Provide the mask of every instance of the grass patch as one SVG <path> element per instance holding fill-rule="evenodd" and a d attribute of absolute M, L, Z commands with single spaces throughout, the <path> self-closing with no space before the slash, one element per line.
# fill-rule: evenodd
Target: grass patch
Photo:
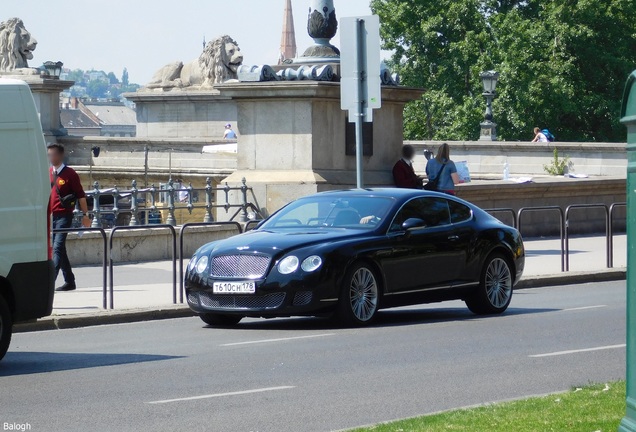
<path fill-rule="evenodd" d="M 565 393 L 468 409 L 455 410 L 444 413 L 404 420 L 355 430 L 351 432 L 417 432 L 421 431 L 432 432 L 442 431 L 533 432 L 553 432 L 570 431 L 593 432 L 615 432 L 625 412 L 625 400 L 626 386 L 624 381 L 573 389 Z"/>

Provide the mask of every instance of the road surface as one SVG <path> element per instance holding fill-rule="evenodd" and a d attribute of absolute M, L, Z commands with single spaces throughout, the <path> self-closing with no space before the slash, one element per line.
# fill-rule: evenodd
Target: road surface
<path fill-rule="evenodd" d="M 567 390 L 573 386 L 624 378 L 625 370 L 625 281 L 538 289 L 516 292 L 509 310 L 503 317 L 475 317 L 459 302 L 383 311 L 375 327 L 360 329 L 340 329 L 318 319 L 247 320 L 235 329 L 209 329 L 197 318 L 17 334 L 4 361 L 0 363 L 0 424 L 27 425 L 34 431 L 330 431 L 487 402 Z"/>

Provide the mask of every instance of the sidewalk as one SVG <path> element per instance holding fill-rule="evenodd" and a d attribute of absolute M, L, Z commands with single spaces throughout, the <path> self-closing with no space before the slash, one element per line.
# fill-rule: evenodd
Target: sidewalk
<path fill-rule="evenodd" d="M 172 274 L 170 261 L 121 265 L 114 267 L 114 300 L 115 310 L 161 309 L 172 307 Z M 78 290 L 71 292 L 55 293 L 53 316 L 102 313 L 102 267 L 79 267 L 74 270 L 77 278 Z M 560 277 L 569 274 L 561 272 L 560 239 L 529 239 L 525 241 L 526 253 L 526 265 L 523 279 L 555 275 Z M 570 274 L 577 272 L 607 272 L 606 264 L 605 237 L 579 237 L 570 240 Z M 624 268 L 626 264 L 626 235 L 616 235 L 614 242 L 614 269 Z M 61 276 L 58 281 L 58 286 L 63 283 Z"/>

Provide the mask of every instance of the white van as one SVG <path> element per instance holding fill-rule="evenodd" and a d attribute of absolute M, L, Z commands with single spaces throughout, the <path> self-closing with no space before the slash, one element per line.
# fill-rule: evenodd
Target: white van
<path fill-rule="evenodd" d="M 0 78 L 0 360 L 5 355 L 10 342 L 13 323 L 21 321 L 31 320 L 49 315 L 52 310 L 54 287 L 47 208 L 51 188 L 45 142 L 38 113 L 29 86 L 23 81 Z"/>

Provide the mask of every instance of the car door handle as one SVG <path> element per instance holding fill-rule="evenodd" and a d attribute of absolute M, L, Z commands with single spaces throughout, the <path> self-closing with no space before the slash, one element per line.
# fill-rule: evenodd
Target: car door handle
<path fill-rule="evenodd" d="M 448 240 L 451 241 L 457 241 L 459 240 L 459 236 L 455 235 L 452 235 L 448 237 Z"/>

